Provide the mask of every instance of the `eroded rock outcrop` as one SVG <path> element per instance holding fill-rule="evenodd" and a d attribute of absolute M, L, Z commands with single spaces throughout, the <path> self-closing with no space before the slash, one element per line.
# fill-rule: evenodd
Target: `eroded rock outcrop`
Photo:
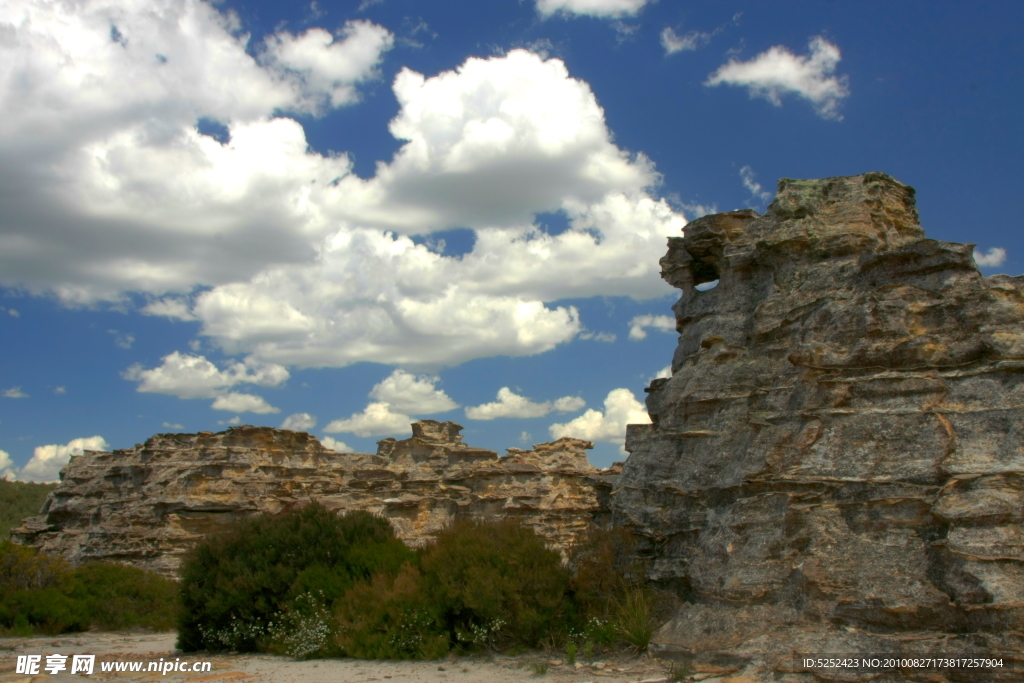
<path fill-rule="evenodd" d="M 535 446 L 533 450 L 510 449 L 507 457 L 462 443 L 459 424 L 427 420 L 413 424 L 412 438 L 380 440 L 377 454 L 338 453 L 325 449 L 316 438 L 306 433 L 250 426 L 235 427 L 221 433 L 159 434 L 131 449 L 88 453 L 74 457 L 62 472 L 62 481 L 47 500 L 39 517 L 30 518 L 11 534 L 15 540 L 77 563 L 91 559 L 115 560 L 174 575 L 184 554 L 198 539 L 239 517 L 261 512 L 276 513 L 316 499 L 333 511 L 366 510 L 388 517 L 400 538 L 412 546 L 421 545 L 456 517 L 520 517 L 562 551 L 590 524 L 607 522 L 609 493 L 617 471 L 602 471 L 590 466 L 585 453 L 592 443 L 568 437 Z"/>
<path fill-rule="evenodd" d="M 706 216 L 686 225 L 685 237 L 671 238 L 661 275 L 683 293 L 674 309 L 680 336 L 669 379 L 653 380 L 646 399 L 653 425 L 630 425 L 625 448 L 631 452 L 613 496 L 614 516 L 646 538 L 652 577 L 678 588 L 688 600 L 677 617 L 654 636 L 657 651 L 744 670 L 755 680 L 869 680 L 836 670 L 807 673 L 791 660 L 798 653 L 1021 653 L 1024 608 L 1024 277 L 981 276 L 968 245 L 926 239 L 917 219 L 914 190 L 879 172 L 852 177 L 780 181 L 777 197 L 763 216 L 749 210 Z M 1024 664 L 1014 672 L 912 671 L 882 673 L 870 680 L 1024 680 Z M 717 287 L 699 292 L 694 286 L 716 280 Z"/>

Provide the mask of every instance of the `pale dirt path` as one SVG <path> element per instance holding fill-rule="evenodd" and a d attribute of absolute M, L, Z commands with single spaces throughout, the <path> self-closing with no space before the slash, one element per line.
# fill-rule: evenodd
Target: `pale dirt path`
<path fill-rule="evenodd" d="M 183 655 L 174 649 L 176 635 L 172 633 L 142 634 L 108 633 L 84 633 L 64 636 L 0 639 L 0 683 L 29 683 L 85 681 L 190 681 L 273 683 L 517 683 L 628 683 L 666 681 L 666 665 L 647 657 L 631 658 L 608 655 L 595 666 L 574 667 L 538 652 L 514 657 L 465 657 L 423 662 L 400 662 L 350 659 L 301 661 L 264 655 Z M 14 673 L 17 654 L 34 654 L 45 655 L 97 654 L 96 670 L 92 676 L 42 673 L 33 677 Z M 211 661 L 211 673 L 100 673 L 99 661 L 157 661 L 162 657 L 166 660 Z M 547 672 L 541 676 L 534 675 L 529 664 L 542 661 L 550 662 Z M 703 674 L 694 680 L 707 679 L 707 683 L 730 680 Z"/>

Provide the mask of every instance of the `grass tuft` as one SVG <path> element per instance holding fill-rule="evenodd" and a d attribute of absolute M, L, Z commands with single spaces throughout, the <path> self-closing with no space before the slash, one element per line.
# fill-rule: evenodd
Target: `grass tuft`
<path fill-rule="evenodd" d="M 629 645 L 637 653 L 645 651 L 649 645 L 654 629 L 654 625 L 651 613 L 650 599 L 645 591 L 637 588 L 627 591 L 624 599 L 617 604 L 616 615 L 616 625 L 618 633 Z"/>
<path fill-rule="evenodd" d="M 539 661 L 535 662 L 530 662 L 529 667 L 534 676 L 544 676 L 547 672 L 550 664 L 546 661 Z"/>

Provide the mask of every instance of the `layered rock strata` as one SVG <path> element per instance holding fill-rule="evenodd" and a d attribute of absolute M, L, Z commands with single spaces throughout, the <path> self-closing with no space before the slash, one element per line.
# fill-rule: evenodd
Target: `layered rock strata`
<path fill-rule="evenodd" d="M 859 176 L 779 182 L 778 194 L 763 216 L 749 210 L 706 216 L 686 225 L 684 237 L 670 238 L 661 276 L 683 293 L 673 308 L 680 336 L 669 379 L 654 380 L 647 391 L 651 425 L 629 425 L 626 446 L 629 456 L 613 497 L 613 515 L 645 538 L 651 577 L 678 589 L 687 600 L 677 617 L 655 634 L 654 648 L 661 653 L 748 672 L 748 680 L 1024 680 L 1024 662 L 990 672 L 913 668 L 902 671 L 809 670 L 793 658 L 801 654 L 936 653 L 998 653 L 1008 659 L 1021 656 L 1024 603 L 1024 277 L 981 276 L 968 245 L 926 239 L 919 224 L 914 190 L 879 172 Z"/>
<path fill-rule="evenodd" d="M 160 434 L 131 449 L 88 453 L 74 457 L 62 472 L 62 483 L 51 493 L 38 517 L 30 518 L 11 535 L 17 541 L 76 562 L 94 559 L 119 561 L 174 576 L 185 552 L 199 539 L 237 518 L 263 512 L 273 514 L 316 500 L 334 511 L 365 510 L 387 517 L 401 539 L 412 546 L 423 545 L 456 517 L 518 517 L 562 551 L 591 524 L 607 522 L 609 495 L 617 470 L 598 470 L 590 465 L 585 454 L 591 442 L 568 438 L 535 446 L 533 450 L 510 449 L 506 456 L 462 443 L 459 424 L 427 420 L 413 424 L 412 438 L 381 440 L 376 454 L 337 453 L 326 449 L 314 436 L 299 432 L 241 425 L 220 433 Z"/>

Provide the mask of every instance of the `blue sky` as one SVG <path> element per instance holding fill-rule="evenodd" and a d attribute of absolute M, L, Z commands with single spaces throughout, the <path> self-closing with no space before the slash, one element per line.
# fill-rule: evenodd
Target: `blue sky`
<path fill-rule="evenodd" d="M 669 365 L 675 344 L 672 289 L 657 276 L 665 239 L 705 212 L 767 207 L 779 177 L 813 178 L 883 171 L 916 188 L 922 224 L 932 238 L 977 244 L 976 258 L 985 274 L 1023 272 L 1017 202 L 1021 182 L 1024 4 L 1007 2 L 973 3 L 700 2 L 629 0 L 369 0 L 346 2 L 123 0 L 53 2 L 5 0 L 0 12 L 0 476 L 47 481 L 81 449 L 129 447 L 157 432 L 219 430 L 236 423 L 307 429 L 334 449 L 374 452 L 376 439 L 408 436 L 410 419 L 459 421 L 468 443 L 501 451 L 570 435 L 596 441 L 590 460 L 600 467 L 620 458 L 626 422 L 646 422 L 643 388 Z"/>

